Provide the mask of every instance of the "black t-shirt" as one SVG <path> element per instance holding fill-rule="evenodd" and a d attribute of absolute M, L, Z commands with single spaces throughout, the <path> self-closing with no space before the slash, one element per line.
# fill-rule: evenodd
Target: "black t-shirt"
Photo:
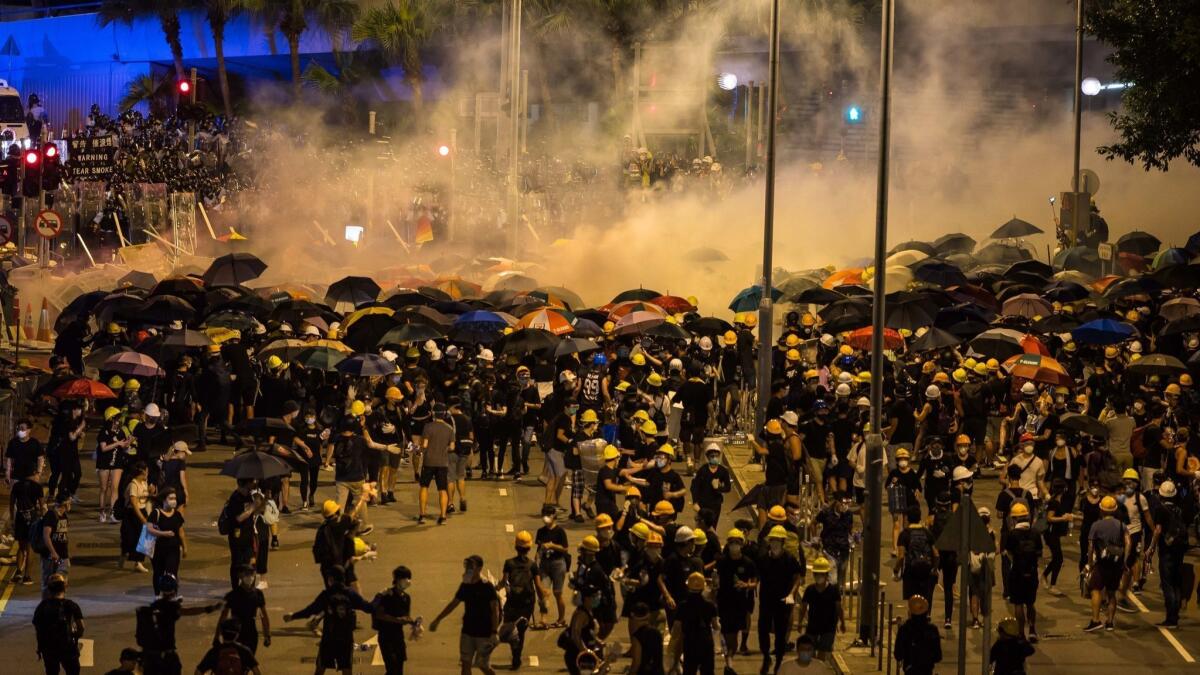
<path fill-rule="evenodd" d="M 895 445 L 902 444 L 911 444 L 915 442 L 916 434 L 916 424 L 914 416 L 914 410 L 907 400 L 899 399 L 890 406 L 887 412 L 887 420 L 896 419 L 896 426 L 888 442 Z"/>
<path fill-rule="evenodd" d="M 744 554 L 741 558 L 735 559 L 727 555 L 719 559 L 716 565 L 717 578 L 718 582 L 717 596 L 723 607 L 727 600 L 732 601 L 737 599 L 746 600 L 753 598 L 751 593 L 746 590 L 736 588 L 735 582 L 746 582 L 757 578 L 758 574 L 756 565 L 750 557 Z"/>
<path fill-rule="evenodd" d="M 462 634 L 472 637 L 485 638 L 492 636 L 493 631 L 493 615 L 492 602 L 499 602 L 495 587 L 491 583 L 483 581 L 472 583 L 461 583 L 454 597 L 464 604 L 464 613 L 462 627 Z"/>
<path fill-rule="evenodd" d="M 815 459 L 828 459 L 829 454 L 827 438 L 833 433 L 831 427 L 827 424 L 811 421 L 801 426 L 801 432 L 804 436 L 803 444 L 806 456 Z"/>
<path fill-rule="evenodd" d="M 1022 638 L 1014 639 L 1007 639 L 1001 638 L 994 643 L 990 651 L 991 662 L 995 664 L 994 675 L 1022 675 L 1026 674 L 1025 662 L 1027 657 L 1032 656 L 1035 652 L 1034 647 L 1026 640 Z"/>
<path fill-rule="evenodd" d="M 607 480 L 619 485 L 621 483 L 619 469 L 605 465 L 600 468 L 597 475 L 596 492 L 595 500 L 598 511 L 605 512 L 616 511 L 617 495 L 605 486 Z"/>
<path fill-rule="evenodd" d="M 411 597 L 405 592 L 391 588 L 377 594 L 372 603 L 377 609 L 382 609 L 384 613 L 393 618 L 398 618 L 409 616 L 411 609 Z M 373 619 L 372 628 L 379 632 L 380 642 L 404 642 L 403 625 L 392 622 L 383 622 Z"/>
<path fill-rule="evenodd" d="M 683 479 L 673 470 L 663 471 L 656 469 L 642 475 L 649 481 L 650 485 L 646 490 L 645 501 L 649 504 L 665 499 L 671 503 L 677 513 L 683 513 L 685 501 L 683 496 L 668 498 L 664 495 L 669 492 L 678 492 L 684 488 Z M 654 502 L 650 501 L 650 495 L 654 496 Z"/>
<path fill-rule="evenodd" d="M 547 526 L 542 526 L 537 531 L 535 537 L 535 543 L 539 546 L 544 543 L 549 543 L 559 545 L 565 548 L 568 544 L 567 533 L 560 527 L 551 528 Z M 567 554 L 558 550 L 543 549 L 540 553 L 542 561 L 547 562 L 564 558 Z"/>
<path fill-rule="evenodd" d="M 60 517 L 52 507 L 45 514 L 42 519 L 43 532 L 48 527 L 51 533 L 51 541 L 58 556 L 64 559 L 69 559 L 69 519 L 65 516 Z"/>
<path fill-rule="evenodd" d="M 236 642 L 230 642 L 217 645 L 209 649 L 197 665 L 197 672 L 213 672 L 217 666 L 222 653 L 232 649 L 237 651 L 241 662 L 244 674 L 250 672 L 259 664 L 254 655 L 247 646 Z"/>
<path fill-rule="evenodd" d="M 231 550 L 249 551 L 254 544 L 254 516 L 249 517 L 238 524 L 237 519 L 253 501 L 253 497 L 235 490 L 230 496 L 225 507 L 225 514 L 231 526 L 227 539 Z"/>
<path fill-rule="evenodd" d="M 157 537 L 155 547 L 155 558 L 162 556 L 180 552 L 182 545 L 179 534 L 185 522 L 183 515 L 177 509 L 172 515 L 168 516 L 161 510 L 155 510 L 149 519 L 157 529 L 174 533 L 174 537 Z"/>
<path fill-rule="evenodd" d="M 553 420 L 551 426 L 551 437 L 550 442 L 552 449 L 568 454 L 573 443 L 574 429 L 574 423 L 568 414 L 563 413 L 556 416 Z M 567 440 L 565 441 L 561 440 L 559 436 L 560 431 Z"/>
<path fill-rule="evenodd" d="M 640 667 L 635 675 L 660 675 L 664 674 L 663 661 L 663 636 L 653 625 L 643 625 L 631 636 L 638 644 L 640 648 Z"/>
<path fill-rule="evenodd" d="M 841 594 L 837 584 L 826 584 L 825 589 L 820 589 L 815 583 L 809 585 L 804 592 L 802 598 L 807 607 L 807 626 L 806 633 L 811 635 L 836 632 L 837 624 L 837 605 L 840 601 Z"/>
<path fill-rule="evenodd" d="M 677 621 L 681 622 L 684 636 L 684 652 L 706 645 L 711 645 L 713 640 L 712 629 L 712 623 L 717 614 L 716 606 L 699 593 L 688 592 L 685 598 L 675 597 L 679 604 L 675 616 Z"/>
<path fill-rule="evenodd" d="M 138 645 L 145 649 L 161 651 L 176 650 L 176 625 L 181 616 L 181 600 L 160 598 L 152 602 L 149 606 L 152 613 L 156 615 L 155 623 L 157 627 L 156 637 L 157 645 Z"/>
<path fill-rule="evenodd" d="M 14 482 L 10 496 L 15 512 L 24 513 L 30 516 L 34 515 L 38 502 L 44 497 L 44 491 L 42 485 L 36 481 L 27 479 L 21 479 Z"/>
<path fill-rule="evenodd" d="M 907 494 L 907 499 L 909 506 L 914 505 L 915 493 L 921 490 L 921 484 L 920 475 L 916 470 L 902 471 L 895 469 L 889 473 L 886 483 L 889 486 L 896 485 L 900 485 L 906 488 Z"/>
<path fill-rule="evenodd" d="M 1042 550 L 1041 536 L 1029 528 L 1011 530 L 1005 535 L 1004 546 L 1012 560 L 1012 571 L 1027 575 L 1036 574 Z"/>
<path fill-rule="evenodd" d="M 354 482 L 364 480 L 366 476 L 365 457 L 367 446 L 364 438 L 357 433 L 350 436 L 338 436 L 335 442 L 334 458 L 335 462 L 335 481 L 344 482 Z"/>
<path fill-rule="evenodd" d="M 265 597 L 262 591 L 255 588 L 247 589 L 239 585 L 223 596 L 230 617 L 238 620 L 241 624 L 241 635 L 257 634 L 257 618 L 260 608 L 265 607 Z"/>
<path fill-rule="evenodd" d="M 40 441 L 31 436 L 24 441 L 14 437 L 8 442 L 5 457 L 12 462 L 12 479 L 29 477 L 37 470 L 39 458 L 44 455 L 44 449 Z"/>
<path fill-rule="evenodd" d="M 761 601 L 765 603 L 782 602 L 791 590 L 796 576 L 804 574 L 798 560 L 790 555 L 785 553 L 776 558 L 765 554 L 758 562 L 758 568 L 760 580 L 759 588 Z"/>
<path fill-rule="evenodd" d="M 40 602 L 35 610 L 32 621 L 36 632 L 38 652 L 50 655 L 57 655 L 75 651 L 77 637 L 73 632 L 75 626 L 82 622 L 82 612 L 76 603 L 68 599 L 49 598 Z"/>

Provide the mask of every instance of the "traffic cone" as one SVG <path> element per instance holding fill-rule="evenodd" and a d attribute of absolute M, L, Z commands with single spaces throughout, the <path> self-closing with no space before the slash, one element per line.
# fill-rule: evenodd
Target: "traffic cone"
<path fill-rule="evenodd" d="M 31 340 L 34 338 L 34 334 L 32 317 L 31 306 L 26 304 L 25 311 L 25 316 L 23 324 L 23 337 L 27 340 Z"/>
<path fill-rule="evenodd" d="M 51 342 L 53 339 L 51 335 L 51 328 L 49 324 L 48 307 L 48 299 L 44 297 L 39 314 L 38 321 L 36 339 L 42 342 Z"/>

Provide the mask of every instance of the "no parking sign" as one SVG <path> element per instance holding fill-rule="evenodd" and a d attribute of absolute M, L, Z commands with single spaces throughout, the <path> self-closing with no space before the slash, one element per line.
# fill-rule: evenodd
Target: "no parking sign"
<path fill-rule="evenodd" d="M 35 228 L 38 234 L 44 238 L 49 239 L 54 238 L 60 234 L 62 229 L 63 219 L 61 215 L 50 209 L 45 209 L 38 214 L 35 221 Z"/>

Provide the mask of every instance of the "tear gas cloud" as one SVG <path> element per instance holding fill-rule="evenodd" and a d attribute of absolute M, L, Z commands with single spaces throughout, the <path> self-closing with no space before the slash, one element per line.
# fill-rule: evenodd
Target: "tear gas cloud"
<path fill-rule="evenodd" d="M 1015 215 L 1038 225 L 1050 234 L 1028 240 L 1037 257 L 1045 260 L 1055 224 L 1048 198 L 1070 188 L 1072 145 L 1069 77 L 1072 68 L 1071 9 L 1066 3 L 947 3 L 930 1 L 907 6 L 897 21 L 889 242 L 932 239 L 949 232 L 965 232 L 983 245 L 988 232 Z M 262 282 L 299 281 L 327 282 L 344 275 L 430 261 L 449 253 L 503 255 L 503 185 L 460 187 L 454 216 L 459 242 L 407 253 L 384 224 L 392 211 L 413 203 L 412 185 L 444 171 L 436 151 L 448 128 L 458 126 L 460 149 L 471 118 L 457 117 L 459 98 L 472 98 L 480 82 L 495 82 L 501 47 L 497 26 L 468 40 L 473 48 L 455 53 L 454 84 L 432 106 L 432 132 L 391 137 L 386 161 L 367 151 L 350 163 L 375 167 L 373 189 L 313 153 L 313 147 L 335 146 L 336 135 L 313 109 L 266 110 L 263 117 L 280 116 L 309 133 L 303 141 L 282 137 L 255 161 L 271 177 L 246 220 L 254 225 L 251 249 L 271 265 Z M 601 304 L 621 290 L 641 285 L 666 293 L 699 296 L 703 313 L 726 314 L 725 302 L 759 275 L 763 210 L 762 180 L 746 182 L 730 175 L 721 199 L 705 189 L 656 195 L 643 203 L 639 195 L 619 189 L 615 175 L 578 188 L 594 202 L 625 207 L 587 211 L 574 235 L 563 241 L 551 226 L 540 232 L 540 243 L 523 227 L 521 256 L 539 261 L 528 273 L 544 284 L 572 287 L 590 304 Z M 825 150 L 810 150 L 788 135 L 806 132 L 803 120 L 780 131 L 775 266 L 788 270 L 847 264 L 871 256 L 875 217 L 875 141 L 878 56 L 870 35 L 877 35 L 878 12 L 862 14 L 837 0 L 790 6 L 784 17 L 783 49 L 801 56 L 783 59 L 781 104 L 788 105 L 823 82 L 853 80 L 868 112 L 844 159 L 838 159 L 837 128 L 827 128 Z M 1114 137 L 1101 113 L 1086 113 L 1082 165 L 1099 173 L 1103 185 L 1095 200 L 1111 226 L 1111 241 L 1130 230 L 1143 229 L 1179 245 L 1198 227 L 1200 171 L 1179 161 L 1165 174 L 1102 159 L 1094 149 Z M 752 57 L 765 63 L 766 0 L 754 0 L 705 11 L 670 29 L 675 52 L 692 56 L 664 64 L 663 78 L 684 80 L 711 66 L 729 35 L 752 33 L 765 47 Z M 565 168 L 580 160 L 614 168 L 627 126 L 621 109 L 599 132 L 571 124 L 564 112 L 557 123 L 531 133 L 530 152 L 551 152 Z M 610 68 L 609 53 L 588 53 L 578 41 L 563 41 L 561 57 L 537 63 L 536 50 L 529 49 L 531 100 L 549 88 L 561 106 L 597 81 L 577 73 Z M 995 26 L 1050 24 L 1068 38 L 1051 49 L 1053 63 L 1044 62 L 1046 50 L 1031 50 L 1027 59 L 1001 39 L 973 44 L 963 36 L 985 34 Z M 364 244 L 355 250 L 323 244 L 311 222 L 317 219 L 339 241 L 345 223 L 366 221 L 368 200 L 375 202 Z M 1009 88 L 995 78 L 1000 60 L 1005 72 L 1045 73 L 1047 95 L 1030 96 L 1041 83 Z M 697 263 L 685 254 L 698 247 L 717 247 L 728 261 Z M 460 153 L 459 176 L 473 172 L 465 153 Z M 742 158 L 739 151 L 715 158 L 730 165 Z M 1035 123 L 1028 113 L 1033 105 L 1042 107 Z"/>

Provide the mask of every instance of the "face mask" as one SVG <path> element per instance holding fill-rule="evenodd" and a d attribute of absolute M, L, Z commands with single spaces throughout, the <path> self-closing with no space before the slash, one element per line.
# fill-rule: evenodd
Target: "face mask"
<path fill-rule="evenodd" d="M 174 510 L 177 506 L 177 499 L 170 499 L 165 502 L 164 506 L 169 510 Z"/>
<path fill-rule="evenodd" d="M 473 570 L 465 570 L 462 576 L 462 583 L 473 583 L 475 579 L 475 575 Z"/>
<path fill-rule="evenodd" d="M 668 460 L 665 458 L 659 458 L 655 461 L 657 468 L 665 468 L 668 464 Z"/>
<path fill-rule="evenodd" d="M 17 437 L 21 440 L 26 440 L 29 436 L 29 431 L 25 430 L 17 430 Z"/>
<path fill-rule="evenodd" d="M 315 417 L 306 417 L 305 419 L 305 423 L 310 426 L 311 426 L 315 425 L 316 419 Z"/>
<path fill-rule="evenodd" d="M 966 457 L 969 452 L 969 446 L 957 446 L 957 452 L 958 456 L 962 457 Z"/>
<path fill-rule="evenodd" d="M 1034 446 L 1032 445 L 1027 445 L 1023 446 L 1023 451 L 1025 455 L 1033 454 L 1034 450 Z"/>
<path fill-rule="evenodd" d="M 1066 445 L 1066 440 L 1060 438 L 1055 441 L 1057 447 L 1062 447 Z"/>
<path fill-rule="evenodd" d="M 1135 494 L 1136 489 L 1132 486 L 1127 485 L 1126 488 L 1126 494 L 1131 495 Z"/>
<path fill-rule="evenodd" d="M 728 550 L 730 554 L 735 555 L 740 554 L 742 548 L 742 544 L 728 544 Z"/>
<path fill-rule="evenodd" d="M 253 576 L 249 576 L 240 578 L 240 585 L 244 588 L 248 589 L 253 587 L 255 584 L 255 580 Z"/>
<path fill-rule="evenodd" d="M 597 531 L 597 537 L 600 541 L 605 542 L 610 541 L 614 535 L 612 530 L 605 528 Z"/>
<path fill-rule="evenodd" d="M 806 664 L 806 665 L 811 663 L 814 657 L 812 653 L 808 652 L 801 652 L 797 654 L 797 660 L 801 663 Z"/>
<path fill-rule="evenodd" d="M 589 604 L 592 609 L 596 608 L 600 606 L 601 602 L 601 597 L 596 597 L 591 600 Z"/>
<path fill-rule="evenodd" d="M 769 544 L 769 551 L 771 555 L 777 557 L 782 554 L 783 548 L 782 542 L 774 541 Z"/>
<path fill-rule="evenodd" d="M 157 418 L 147 418 L 145 421 L 145 425 L 149 428 L 154 428 L 157 424 Z"/>
<path fill-rule="evenodd" d="M 1097 487 L 1093 487 L 1089 489 L 1089 494 L 1093 495 L 1094 496 L 1098 496 L 1099 494 L 1099 490 Z"/>
<path fill-rule="evenodd" d="M 715 457 L 711 457 L 707 458 L 707 463 L 711 466 L 717 466 L 719 463 L 719 458 Z"/>
<path fill-rule="evenodd" d="M 542 521 L 547 525 L 548 525 L 552 524 L 555 520 L 556 519 L 552 516 L 543 516 Z"/>
<path fill-rule="evenodd" d="M 800 521 L 800 514 L 788 514 L 788 522 L 794 525 L 799 525 Z"/>
<path fill-rule="evenodd" d="M 909 465 L 909 460 L 905 459 L 900 459 L 897 463 L 900 468 L 907 468 Z"/>

